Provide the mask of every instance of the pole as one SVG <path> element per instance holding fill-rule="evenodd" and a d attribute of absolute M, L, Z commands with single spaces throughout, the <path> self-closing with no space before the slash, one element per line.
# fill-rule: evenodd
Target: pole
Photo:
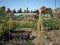
<path fill-rule="evenodd" d="M 37 10 L 39 11 L 39 16 L 37 28 L 37 33 L 43 30 L 42 27 L 42 16 L 41 9 Z"/>

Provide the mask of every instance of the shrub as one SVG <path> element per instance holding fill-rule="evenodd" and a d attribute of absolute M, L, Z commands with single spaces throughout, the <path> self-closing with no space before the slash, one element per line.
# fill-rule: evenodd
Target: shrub
<path fill-rule="evenodd" d="M 40 16 L 38 15 L 34 15 L 34 19 L 35 17 L 36 19 Z"/>

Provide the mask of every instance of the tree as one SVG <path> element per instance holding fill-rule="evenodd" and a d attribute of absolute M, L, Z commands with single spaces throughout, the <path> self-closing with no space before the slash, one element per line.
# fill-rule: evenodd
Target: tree
<path fill-rule="evenodd" d="M 22 8 L 21 8 L 16 12 L 21 13 L 22 13 Z"/>
<path fill-rule="evenodd" d="M 52 13 L 52 9 L 51 8 L 47 8 L 46 11 L 46 13 Z"/>
<path fill-rule="evenodd" d="M 14 8 L 13 13 L 16 13 L 16 10 Z"/>
<path fill-rule="evenodd" d="M 28 6 L 25 11 L 24 9 L 24 13 L 29 13 L 31 11 L 28 10 Z"/>
<path fill-rule="evenodd" d="M 26 13 L 26 10 L 24 10 L 24 13 Z"/>
<path fill-rule="evenodd" d="M 29 13 L 28 6 L 26 12 Z"/>
<path fill-rule="evenodd" d="M 0 7 L 0 12 L 5 12 L 6 7 L 5 6 L 1 6 L 3 7 Z"/>
<path fill-rule="evenodd" d="M 26 11 L 28 14 L 28 8 L 27 6 Z"/>
<path fill-rule="evenodd" d="M 31 14 L 33 12 L 31 9 Z"/>
<path fill-rule="evenodd" d="M 9 7 L 7 10 L 7 13 L 11 13 L 11 11 Z"/>

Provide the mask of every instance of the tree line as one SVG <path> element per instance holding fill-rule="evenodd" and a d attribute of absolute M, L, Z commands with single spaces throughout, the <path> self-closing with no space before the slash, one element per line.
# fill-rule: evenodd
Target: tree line
<path fill-rule="evenodd" d="M 21 7 L 17 12 L 16 9 L 12 10 L 9 8 L 5 8 L 7 7 L 3 6 L 1 7 L 0 8 L 0 12 L 2 12 L 3 11 L 2 8 L 3 10 L 4 8 L 4 12 L 9 13 L 36 13 L 38 11 L 36 10 L 33 11 L 32 9 L 31 12 L 28 8 L 27 6 L 25 11 L 24 9 L 24 11 L 23 12 Z"/>

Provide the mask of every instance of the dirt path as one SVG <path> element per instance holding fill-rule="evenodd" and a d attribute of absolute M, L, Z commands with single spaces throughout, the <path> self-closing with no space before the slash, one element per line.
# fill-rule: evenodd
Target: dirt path
<path fill-rule="evenodd" d="M 47 35 L 50 39 L 46 39 L 44 34 L 42 33 L 41 34 L 37 34 L 36 31 L 34 31 L 31 33 L 37 37 L 34 40 L 32 40 L 32 43 L 34 43 L 35 45 L 45 44 L 45 45 L 52 45 L 54 41 L 54 43 L 59 44 L 60 43 L 60 30 L 53 30 L 53 31 L 47 32 Z M 50 40 L 50 39 L 52 39 Z M 49 36 L 50 36 L 50 37 Z M 52 41 L 51 41 L 52 40 Z"/>

